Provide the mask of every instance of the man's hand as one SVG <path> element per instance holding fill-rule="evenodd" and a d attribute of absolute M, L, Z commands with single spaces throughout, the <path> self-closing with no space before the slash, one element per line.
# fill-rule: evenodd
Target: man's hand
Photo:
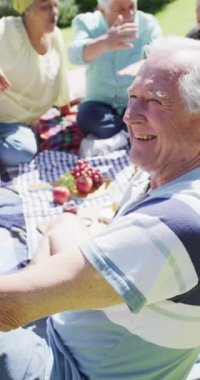
<path fill-rule="evenodd" d="M 134 44 L 130 41 L 135 41 L 138 29 L 135 23 L 131 21 L 129 22 L 124 21 L 123 17 L 120 14 L 107 33 L 95 39 L 91 40 L 88 44 L 84 46 L 83 53 L 83 58 L 86 63 L 90 63 L 92 62 L 103 54 L 112 51 L 127 49 L 132 48 Z"/>
<path fill-rule="evenodd" d="M 0 91 L 4 92 L 10 89 L 11 85 L 11 84 L 7 78 L 6 77 L 0 69 Z"/>
<path fill-rule="evenodd" d="M 119 15 L 114 23 L 110 28 L 107 34 L 107 43 L 109 47 L 109 50 L 114 50 L 131 48 L 134 44 L 129 41 L 134 41 L 136 38 L 137 33 L 138 29 L 135 23 L 133 22 L 124 22 L 123 16 Z"/>
<path fill-rule="evenodd" d="M 66 246 L 72 250 L 75 248 L 74 245 L 77 246 L 77 242 L 79 244 L 90 236 L 90 232 L 80 218 L 73 214 L 69 213 L 65 213 L 52 220 L 47 222 L 42 225 L 42 230 L 43 236 L 39 244 L 32 260 L 32 264 L 35 264 L 46 259 L 48 257 L 64 251 Z M 76 235 L 76 239 L 74 238 Z"/>

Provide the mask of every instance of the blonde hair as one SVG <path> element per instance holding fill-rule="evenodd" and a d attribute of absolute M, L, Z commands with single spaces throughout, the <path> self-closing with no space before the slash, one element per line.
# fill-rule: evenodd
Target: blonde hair
<path fill-rule="evenodd" d="M 13 0 L 13 7 L 18 13 L 23 14 L 26 10 L 28 8 L 36 1 L 34 0 Z"/>

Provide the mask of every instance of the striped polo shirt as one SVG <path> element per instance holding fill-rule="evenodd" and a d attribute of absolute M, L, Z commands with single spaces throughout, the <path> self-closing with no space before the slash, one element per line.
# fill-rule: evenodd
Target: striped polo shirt
<path fill-rule="evenodd" d="M 125 300 L 123 304 L 99 310 L 85 311 L 77 311 L 60 313 L 53 317 L 54 326 L 63 343 L 73 357 L 80 372 L 90 380 L 111 379 L 129 380 L 185 380 L 200 350 L 200 298 L 199 294 L 200 256 L 200 167 L 154 190 L 147 191 L 148 177 L 146 173 L 138 173 L 133 179 L 123 199 L 119 209 L 114 219 L 105 230 L 81 246 L 82 252 L 93 265 Z"/>

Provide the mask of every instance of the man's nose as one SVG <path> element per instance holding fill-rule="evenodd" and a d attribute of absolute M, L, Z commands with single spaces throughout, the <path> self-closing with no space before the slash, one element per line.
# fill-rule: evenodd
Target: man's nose
<path fill-rule="evenodd" d="M 135 16 L 135 14 L 134 10 L 130 9 L 132 10 L 129 9 L 127 10 L 125 10 L 123 14 L 124 19 L 128 21 L 133 21 Z"/>
<path fill-rule="evenodd" d="M 129 101 L 126 110 L 124 114 L 124 118 L 123 119 L 125 123 L 138 122 L 140 122 L 144 120 L 145 118 L 145 106 L 144 101 L 141 100 L 141 99 L 137 99 L 133 101 Z"/>
<path fill-rule="evenodd" d="M 123 120 L 125 123 L 129 123 L 130 121 L 130 108 L 128 105 L 127 107 L 124 114 L 123 119 Z"/>

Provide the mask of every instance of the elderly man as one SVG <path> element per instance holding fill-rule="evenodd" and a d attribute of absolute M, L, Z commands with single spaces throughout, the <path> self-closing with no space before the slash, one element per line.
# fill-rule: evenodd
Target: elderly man
<path fill-rule="evenodd" d="M 95 236 L 91 236 L 76 215 L 67 214 L 59 220 L 44 237 L 38 250 L 38 257 L 33 264 L 18 273 L 0 277 L 0 329 L 5 332 L 11 329 L 17 329 L 0 335 L 1 356 L 0 373 L 2 379 L 44 379 L 35 369 L 46 371 L 46 378 L 61 380 L 99 379 L 142 380 L 185 380 L 200 350 L 200 307 L 199 286 L 200 266 L 199 262 L 200 226 L 200 112 L 199 82 L 200 78 L 200 41 L 178 37 L 170 37 L 155 41 L 151 46 L 148 57 L 129 90 L 129 101 L 124 119 L 128 127 L 131 142 L 130 159 L 144 170 L 134 177 L 125 194 L 116 216 L 106 228 Z M 17 327 L 50 314 L 55 314 L 48 319 L 49 346 L 37 337 Z M 15 375 L 23 369 L 23 377 Z M 14 345 L 18 340 L 21 351 Z"/>
<path fill-rule="evenodd" d="M 86 95 L 82 103 L 80 104 L 77 121 L 80 128 L 85 134 L 89 133 L 102 139 L 111 137 L 120 131 L 126 128 L 123 118 L 124 112 L 127 105 L 127 87 L 131 85 L 132 77 L 119 77 L 117 72 L 130 64 L 140 61 L 144 56 L 144 47 L 150 43 L 153 39 L 161 35 L 161 30 L 157 20 L 151 15 L 137 10 L 137 0 L 98 0 L 98 10 L 76 16 L 72 23 L 74 30 L 74 39 L 69 48 L 69 59 L 73 64 L 86 65 Z"/>

